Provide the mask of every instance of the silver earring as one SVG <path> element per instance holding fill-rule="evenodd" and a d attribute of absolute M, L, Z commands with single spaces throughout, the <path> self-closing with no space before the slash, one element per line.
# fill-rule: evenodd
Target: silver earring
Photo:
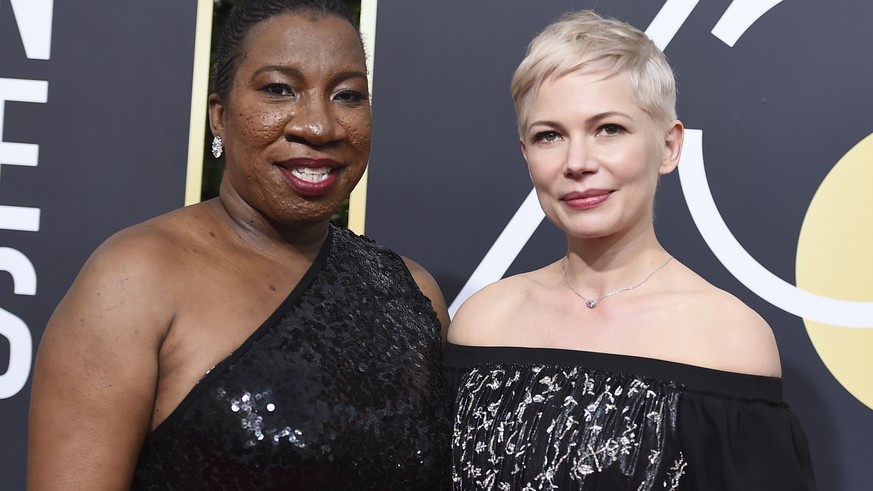
<path fill-rule="evenodd" d="M 213 139 L 211 148 L 213 156 L 218 159 L 222 154 L 223 150 L 223 142 L 221 137 L 216 135 Z"/>

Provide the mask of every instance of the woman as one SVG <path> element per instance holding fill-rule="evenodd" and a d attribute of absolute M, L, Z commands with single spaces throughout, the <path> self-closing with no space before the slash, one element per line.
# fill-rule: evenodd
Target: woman
<path fill-rule="evenodd" d="M 115 234 L 91 257 L 50 321 L 38 353 L 30 421 L 29 482 L 31 489 L 424 489 L 447 487 L 449 471 L 450 398 L 441 373 L 441 326 L 447 326 L 444 301 L 434 280 L 419 266 L 370 241 L 329 225 L 329 217 L 363 175 L 370 149 L 371 120 L 364 52 L 359 35 L 339 0 L 253 0 L 239 4 L 229 20 L 219 48 L 214 94 L 208 99 L 215 154 L 226 152 L 226 167 L 219 198 L 178 210 Z"/>
<path fill-rule="evenodd" d="M 637 28 L 587 12 L 565 15 L 533 40 L 512 81 L 522 150 L 543 211 L 566 234 L 567 255 L 541 269 L 500 280 L 472 296 L 457 312 L 448 334 L 445 367 L 457 394 L 453 450 L 454 489 L 715 490 L 798 490 L 814 488 L 810 457 L 802 429 L 781 398 L 780 363 L 774 338 L 766 322 L 734 297 L 714 287 L 670 256 L 658 242 L 653 225 L 653 202 L 659 176 L 673 172 L 679 161 L 684 131 L 675 114 L 675 81 L 664 55 Z"/>

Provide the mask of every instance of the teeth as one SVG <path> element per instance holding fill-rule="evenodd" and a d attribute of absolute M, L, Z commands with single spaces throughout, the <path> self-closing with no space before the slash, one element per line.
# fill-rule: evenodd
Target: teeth
<path fill-rule="evenodd" d="M 327 179 L 330 173 L 330 168 L 326 167 L 322 168 L 318 168 L 298 167 L 291 170 L 292 174 L 296 177 L 307 182 L 315 183 L 323 181 Z"/>

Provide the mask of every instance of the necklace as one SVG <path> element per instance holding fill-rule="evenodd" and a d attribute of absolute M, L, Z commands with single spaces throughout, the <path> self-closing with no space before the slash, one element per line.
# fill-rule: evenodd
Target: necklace
<path fill-rule="evenodd" d="M 566 264 L 567 257 L 566 256 L 562 259 L 561 266 L 564 280 L 569 289 L 577 296 L 581 299 L 585 301 L 585 305 L 590 309 L 594 309 L 598 304 L 598 303 L 606 298 L 619 293 L 635 289 L 647 282 L 652 276 L 668 264 L 673 259 L 672 255 L 662 264 L 653 271 L 641 281 L 633 286 L 627 287 L 612 291 L 596 299 L 588 299 L 576 291 L 570 283 L 567 275 Z"/>

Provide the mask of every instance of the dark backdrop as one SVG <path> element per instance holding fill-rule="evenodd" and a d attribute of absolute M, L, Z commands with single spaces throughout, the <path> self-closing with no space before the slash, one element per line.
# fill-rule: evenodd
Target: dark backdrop
<path fill-rule="evenodd" d="M 15 0 L 16 9 L 33 19 L 27 36 L 38 41 L 49 18 L 50 51 L 26 54 L 10 0 L 0 2 L 0 141 L 38 145 L 38 156 L 28 165 L 15 164 L 7 146 L 0 147 L 0 205 L 24 208 L 36 230 L 20 230 L 6 222 L 17 210 L 0 209 L 0 271 L 0 305 L 0 478 L 3 489 L 24 489 L 26 417 L 32 357 L 48 317 L 92 250 L 114 231 L 182 205 L 184 197 L 196 1 L 91 2 L 84 6 L 46 0 Z M 423 263 L 436 277 L 451 303 L 532 188 L 517 143 L 508 83 L 529 39 L 563 11 L 592 7 L 645 29 L 666 2 L 613 1 L 497 0 L 418 2 L 382 0 L 379 4 L 374 80 L 374 139 L 366 233 Z M 839 158 L 871 132 L 873 68 L 864 56 L 864 47 L 873 45 L 873 5 L 862 0 L 777 2 L 731 48 L 710 32 L 731 4 L 749 6 L 763 1 L 708 0 L 698 3 L 665 49 L 680 78 L 680 116 L 689 128 L 705 129 L 706 168 L 714 198 L 731 231 L 761 265 L 788 282 L 795 283 L 798 237 L 809 202 Z M 785 366 L 786 395 L 809 433 L 821 490 L 866 490 L 866 468 L 873 457 L 873 412 L 853 394 L 859 388 L 841 385 L 811 344 L 801 319 L 758 298 L 719 263 L 691 220 L 677 175 L 664 178 L 657 205 L 657 230 L 667 249 L 717 285 L 731 291 L 760 312 L 774 326 Z M 511 274 L 540 266 L 564 254 L 561 234 L 544 222 L 505 273 Z M 33 87 L 45 86 L 45 102 L 19 102 L 8 94 L 21 81 Z M 873 210 L 858 209 L 860 229 L 871 230 Z M 870 380 L 869 360 L 857 360 L 857 369 Z M 873 286 L 857 295 L 873 301 Z M 24 369 L 24 386 L 15 387 Z M 16 370 L 6 370 L 13 356 Z"/>
<path fill-rule="evenodd" d="M 24 207 L 37 214 L 38 231 L 0 229 L 0 270 L 17 272 L 0 275 L 0 385 L 3 393 L 0 404 L 0 489 L 24 489 L 27 407 L 29 402 L 31 365 L 45 322 L 90 253 L 110 234 L 126 226 L 183 205 L 194 48 L 196 1 L 175 0 L 62 2 L 21 0 L 0 2 L 0 79 L 37 81 L 48 86 L 45 103 L 8 100 L 0 107 L 0 141 L 38 145 L 36 165 L 10 165 L 10 154 L 0 149 L 0 205 Z M 45 39 L 44 30 L 50 34 L 50 51 L 27 55 L 22 39 Z M 32 274 L 36 278 L 35 292 L 21 290 Z M 19 391 L 14 386 L 21 372 L 29 378 Z M 0 80 L 0 100 L 9 98 L 10 92 L 2 93 L 5 84 Z M 16 359 L 17 370 L 8 370 L 11 355 Z M 13 211 L 0 209 L 0 218 L 8 217 Z"/>

